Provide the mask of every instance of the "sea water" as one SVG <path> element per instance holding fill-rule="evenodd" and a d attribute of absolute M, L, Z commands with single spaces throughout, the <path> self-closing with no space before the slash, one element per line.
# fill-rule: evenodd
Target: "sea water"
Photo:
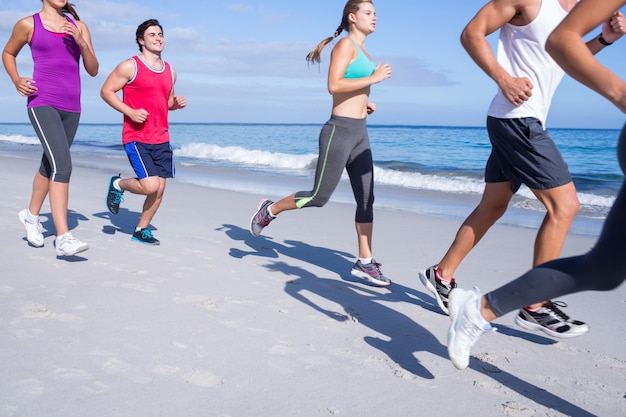
<path fill-rule="evenodd" d="M 320 124 L 264 124 L 174 123 L 169 127 L 177 165 L 177 179 L 207 186 L 221 186 L 238 191 L 266 192 L 283 179 L 301 180 L 300 184 L 311 186 L 317 158 Z M 382 191 L 395 196 L 436 195 L 446 202 L 426 209 L 418 203 L 406 204 L 407 198 L 385 199 L 387 207 L 427 212 L 437 212 L 463 217 L 467 214 L 468 207 L 461 205 L 455 210 L 455 201 L 470 201 L 469 207 L 475 204 L 484 188 L 484 167 L 491 149 L 486 130 L 482 127 L 461 127 L 369 125 L 368 129 L 374 158 L 377 202 Z M 579 218 L 601 221 L 607 214 L 623 181 L 623 175 L 615 158 L 619 129 L 549 129 L 550 134 L 561 151 L 573 177 L 581 204 Z M 125 154 L 121 145 L 121 124 L 81 124 L 71 150 L 76 158 L 88 159 L 90 155 L 125 160 Z M 30 124 L 0 124 L 0 152 L 7 153 L 28 149 L 41 151 L 40 144 Z M 542 207 L 527 188 L 522 187 L 512 202 L 518 213 L 534 213 L 542 216 Z M 231 181 L 210 181 L 215 169 L 226 170 Z M 600 231 L 597 224 L 587 231 L 593 235 Z M 524 226 L 524 221 L 517 219 L 508 221 Z"/>

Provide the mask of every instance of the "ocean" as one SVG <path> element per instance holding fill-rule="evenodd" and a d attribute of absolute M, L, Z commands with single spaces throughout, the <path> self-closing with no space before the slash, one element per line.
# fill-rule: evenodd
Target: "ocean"
<path fill-rule="evenodd" d="M 393 195 L 397 198 L 384 198 L 382 203 L 388 207 L 464 218 L 478 200 L 483 189 L 483 170 L 490 151 L 486 129 L 482 127 L 456 127 L 369 125 L 369 132 L 375 164 L 376 195 Z M 317 142 L 321 124 L 262 124 L 174 123 L 169 127 L 177 165 L 177 179 L 206 186 L 215 186 L 246 192 L 267 192 L 276 184 L 290 180 L 306 188 L 311 187 L 317 155 Z M 570 167 L 581 203 L 579 217 L 585 225 L 574 231 L 596 235 L 624 179 L 616 160 L 616 148 L 619 129 L 548 129 Z M 90 156 L 119 161 L 129 172 L 120 139 L 121 124 L 90 124 L 82 123 L 79 128 L 72 150 L 75 160 L 89 161 Z M 40 144 L 30 124 L 26 123 L 0 123 L 0 153 L 40 152 Z M 522 187 L 512 202 L 517 214 L 503 221 L 520 226 L 535 226 L 529 219 L 542 216 L 542 207 L 527 188 Z M 411 196 L 424 196 L 439 196 L 442 204 L 420 203 L 424 198 L 409 202 Z M 229 181 L 213 181 L 211 172 L 229 177 Z M 341 200 L 350 201 L 349 193 L 344 186 Z M 286 193 L 300 191 L 295 189 L 284 188 Z M 457 207 L 455 201 L 468 201 Z"/>

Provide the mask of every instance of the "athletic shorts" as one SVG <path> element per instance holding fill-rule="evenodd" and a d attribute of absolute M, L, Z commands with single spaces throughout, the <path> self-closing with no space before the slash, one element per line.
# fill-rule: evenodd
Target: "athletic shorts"
<path fill-rule="evenodd" d="M 487 121 L 487 128 L 492 147 L 492 151 L 485 168 L 485 182 L 489 183 L 508 182 L 512 183 L 512 191 L 516 192 L 523 183 L 533 190 L 541 190 L 550 189 L 570 183 L 572 179 L 566 163 L 556 145 L 538 119 L 532 117 L 509 119 L 501 119 L 488 116 Z"/>
<path fill-rule="evenodd" d="M 130 163 L 138 179 L 142 179 L 153 176 L 164 178 L 173 178 L 175 174 L 175 169 L 173 161 L 173 152 L 169 142 L 158 144 L 146 144 L 138 142 L 130 142 L 124 146 Z"/>

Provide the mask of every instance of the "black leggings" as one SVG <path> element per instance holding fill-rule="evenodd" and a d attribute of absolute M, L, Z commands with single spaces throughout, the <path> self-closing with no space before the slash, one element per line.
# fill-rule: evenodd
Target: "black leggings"
<path fill-rule="evenodd" d="M 626 278 L 626 186 L 623 184 L 607 217 L 597 243 L 588 254 L 550 261 L 534 268 L 515 280 L 485 295 L 496 316 L 501 316 L 521 307 L 568 294 L 589 290 L 606 291 L 617 288 Z M 618 159 L 622 173 L 626 172 L 626 124 L 619 138 L 617 150 Z"/>
<path fill-rule="evenodd" d="M 44 152 L 39 171 L 41 175 L 53 181 L 63 183 L 69 183 L 72 170 L 72 164 L 70 152 L 70 147 L 73 142 L 78 126 L 80 117 L 80 113 L 62 111 L 50 106 L 44 106 L 28 109 L 29 118 L 34 129 L 41 142 Z"/>
<path fill-rule="evenodd" d="M 374 198 L 373 189 L 374 181 L 372 156 L 366 124 L 366 119 L 356 119 L 332 115 L 321 130 L 319 138 L 319 153 L 313 190 L 297 192 L 295 196 L 297 208 L 310 207 L 320 207 L 326 204 L 339 183 L 344 167 L 348 173 L 357 206 L 355 217 L 356 223 L 371 223 L 373 219 L 373 206 Z"/>

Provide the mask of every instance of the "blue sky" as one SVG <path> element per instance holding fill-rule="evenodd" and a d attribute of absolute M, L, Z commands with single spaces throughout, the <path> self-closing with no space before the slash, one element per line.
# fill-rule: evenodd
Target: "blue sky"
<path fill-rule="evenodd" d="M 156 18 L 163 24 L 166 42 L 163 57 L 175 67 L 178 73 L 176 92 L 187 97 L 188 108 L 170 114 L 173 122 L 323 123 L 329 117 L 331 101 L 326 89 L 326 75 L 330 46 L 326 48 L 321 66 L 308 66 L 304 56 L 322 39 L 331 35 L 340 23 L 344 0 L 296 1 L 292 0 L 240 1 L 201 0 L 189 1 L 140 0 L 132 2 L 74 0 L 80 17 L 89 26 L 100 65 L 98 77 L 91 78 L 83 72 L 83 122 L 120 122 L 122 117 L 99 98 L 99 90 L 106 77 L 120 61 L 138 53 L 133 34 L 138 24 L 149 18 Z M 389 124 L 471 126 L 484 126 L 486 109 L 496 89 L 495 85 L 473 62 L 460 45 L 459 36 L 462 29 L 484 3 L 483 1 L 457 0 L 442 2 L 380 0 L 375 3 L 378 18 L 377 31 L 366 39 L 366 47 L 375 60 L 392 65 L 393 77 L 372 87 L 371 100 L 377 104 L 377 111 L 367 120 L 371 124 Z M 566 77 L 556 94 L 548 121 L 548 127 L 577 127 L 622 128 L 624 115 L 601 97 Z M 24 98 L 19 95 L 3 70 L 0 79 L 0 122 L 27 122 Z M 40 10 L 41 0 L 0 1 L 0 41 L 4 47 L 16 20 Z M 622 77 L 626 79 L 626 37 L 600 53 L 599 59 Z M 33 69 L 28 46 L 17 57 L 21 75 L 30 75 Z M 489 37 L 494 44 L 496 35 Z"/>

